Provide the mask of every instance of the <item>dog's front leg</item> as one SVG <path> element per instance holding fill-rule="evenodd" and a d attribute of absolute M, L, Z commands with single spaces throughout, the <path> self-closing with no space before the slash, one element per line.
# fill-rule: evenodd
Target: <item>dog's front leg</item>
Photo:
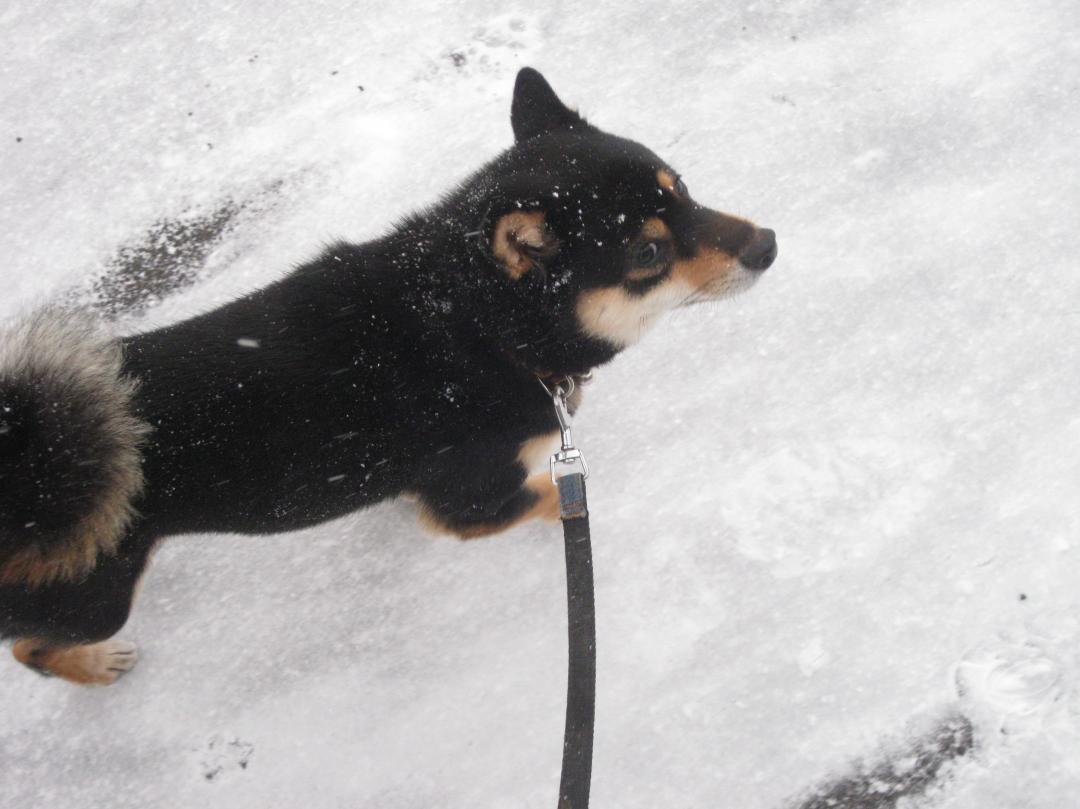
<path fill-rule="evenodd" d="M 503 465 L 492 464 L 490 459 L 475 466 L 466 463 L 441 474 L 429 475 L 417 493 L 421 504 L 421 521 L 431 528 L 466 539 L 491 535 L 533 518 L 557 520 L 559 515 L 558 491 L 547 474 L 526 475 L 524 467 L 518 461 Z"/>

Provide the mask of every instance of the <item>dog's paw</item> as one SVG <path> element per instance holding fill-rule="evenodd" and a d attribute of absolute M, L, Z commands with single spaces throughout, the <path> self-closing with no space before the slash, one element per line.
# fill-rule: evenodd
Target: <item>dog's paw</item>
<path fill-rule="evenodd" d="M 104 647 L 99 651 L 100 659 L 100 665 L 104 665 L 104 672 L 100 675 L 106 680 L 106 684 L 111 683 L 131 670 L 138 660 L 138 650 L 134 643 L 122 640 L 110 640 L 96 646 Z"/>
<path fill-rule="evenodd" d="M 88 685 L 110 685 L 133 668 L 138 658 L 137 648 L 132 642 L 116 639 L 111 639 L 99 643 L 74 647 L 47 653 L 41 662 L 44 668 L 50 673 L 76 683 Z"/>

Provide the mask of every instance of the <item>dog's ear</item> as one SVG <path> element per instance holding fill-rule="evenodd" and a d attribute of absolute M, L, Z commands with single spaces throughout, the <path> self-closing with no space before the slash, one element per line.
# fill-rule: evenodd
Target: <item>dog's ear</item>
<path fill-rule="evenodd" d="M 496 220 L 491 239 L 491 253 L 505 272 L 515 281 L 534 269 L 542 270 L 543 262 L 558 253 L 559 242 L 546 224 L 544 212 L 516 210 L 504 214 Z"/>
<path fill-rule="evenodd" d="M 542 75 L 534 69 L 527 67 L 520 69 L 516 79 L 511 110 L 511 121 L 516 141 L 520 142 L 558 128 L 571 128 L 584 123 L 583 119 L 575 112 L 564 105 Z"/>

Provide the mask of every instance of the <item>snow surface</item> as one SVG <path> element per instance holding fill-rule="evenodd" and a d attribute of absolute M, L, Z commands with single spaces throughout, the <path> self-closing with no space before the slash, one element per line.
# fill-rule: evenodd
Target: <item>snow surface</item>
<path fill-rule="evenodd" d="M 57 295 L 85 298 L 139 246 L 175 253 L 161 226 L 233 210 L 229 225 L 186 259 L 191 283 L 119 325 L 129 331 L 180 319 L 275 278 L 337 236 L 360 240 L 383 231 L 509 143 L 509 94 L 516 69 L 531 63 L 598 125 L 645 142 L 680 168 L 698 199 L 777 229 L 781 258 L 749 295 L 676 315 L 596 377 L 574 429 L 589 458 L 599 611 L 599 702 L 593 796 L 595 807 L 899 807 L 1080 807 L 1080 302 L 1077 134 L 1080 130 L 1080 6 L 1072 0 L 693 2 L 402 2 L 365 5 L 328 0 L 289 4 L 59 0 L 0 9 L 0 318 Z M 410 504 L 396 501 L 310 531 L 267 538 L 183 536 L 163 547 L 123 636 L 141 643 L 140 666 L 116 687 L 85 691 L 4 663 L 0 701 L 0 807 L 541 807 L 555 804 L 563 719 L 565 626 L 561 537 L 553 526 L 527 526 L 490 541 L 461 543 L 420 533 Z M 948 725 L 971 739 L 929 765 L 918 755 Z"/>

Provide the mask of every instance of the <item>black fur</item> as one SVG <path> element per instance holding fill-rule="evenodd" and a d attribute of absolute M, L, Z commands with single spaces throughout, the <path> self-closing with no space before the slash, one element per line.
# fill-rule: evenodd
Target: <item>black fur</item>
<path fill-rule="evenodd" d="M 66 642 L 86 642 L 110 636 L 125 620 L 131 591 L 152 545 L 166 535 L 189 532 L 265 533 L 296 530 L 406 492 L 414 493 L 439 521 L 454 529 L 510 522 L 536 501 L 517 457 L 522 442 L 557 428 L 549 400 L 537 382 L 537 373 L 561 376 L 584 373 L 610 360 L 621 347 L 584 331 L 575 308 L 583 292 L 625 284 L 642 221 L 667 209 L 674 234 L 673 255 L 692 256 L 719 215 L 693 204 L 662 197 L 655 175 L 667 165 L 642 145 L 601 132 L 563 105 L 540 74 L 528 68 L 519 74 L 511 113 L 516 143 L 434 206 L 403 221 L 384 237 L 362 245 L 340 243 L 276 283 L 204 315 L 124 340 L 124 373 L 138 380 L 133 409 L 153 429 L 142 455 L 147 488 L 135 503 L 139 514 L 116 556 L 104 555 L 84 580 L 40 587 L 0 586 L 0 630 L 9 635 L 35 635 Z M 499 218 L 514 211 L 541 212 L 557 245 L 530 255 L 531 269 L 517 281 L 492 253 Z M 754 228 L 730 220 L 726 251 L 736 254 Z M 6 520 L 23 520 L 20 489 L 0 503 Z M 64 473 L 51 472 L 58 498 L 65 488 Z M 20 457 L 18 446 L 2 445 L 8 459 Z"/>

